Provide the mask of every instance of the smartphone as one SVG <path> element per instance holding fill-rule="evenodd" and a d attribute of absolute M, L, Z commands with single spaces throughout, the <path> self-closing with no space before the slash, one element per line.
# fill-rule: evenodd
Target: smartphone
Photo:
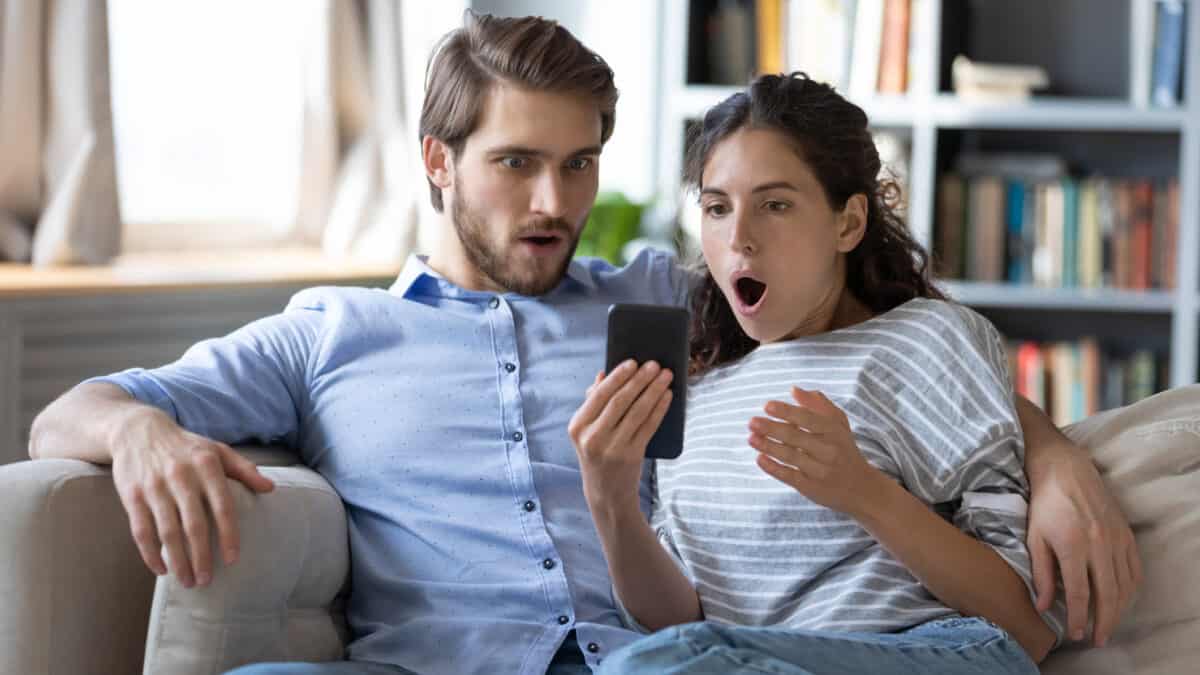
<path fill-rule="evenodd" d="M 670 387 L 673 395 L 668 412 L 648 444 L 645 457 L 653 459 L 673 459 L 681 455 L 684 437 L 688 350 L 687 335 L 689 314 L 685 309 L 667 306 L 626 304 L 613 304 L 609 309 L 605 373 L 609 373 L 625 360 L 632 359 L 639 364 L 652 360 L 674 373 Z"/>

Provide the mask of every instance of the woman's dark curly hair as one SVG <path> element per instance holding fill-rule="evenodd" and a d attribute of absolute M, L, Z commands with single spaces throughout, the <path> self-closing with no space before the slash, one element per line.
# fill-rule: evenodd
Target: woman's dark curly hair
<path fill-rule="evenodd" d="M 715 145 L 742 128 L 771 129 L 787 136 L 822 186 L 829 205 L 840 212 L 853 194 L 865 194 L 868 203 L 867 222 L 863 239 L 846 257 L 846 288 L 875 313 L 882 313 L 916 297 L 945 299 L 931 281 L 928 255 L 912 236 L 899 213 L 900 189 L 894 178 L 880 179 L 881 162 L 864 111 L 827 86 L 799 72 L 788 75 L 764 75 L 754 80 L 745 92 L 736 93 L 707 111 L 702 122 L 689 128 L 684 181 L 698 191 L 702 186 L 702 172 Z M 745 356 L 759 345 L 743 331 L 703 259 L 698 263 L 704 278 L 692 295 L 689 373 L 695 375 Z"/>

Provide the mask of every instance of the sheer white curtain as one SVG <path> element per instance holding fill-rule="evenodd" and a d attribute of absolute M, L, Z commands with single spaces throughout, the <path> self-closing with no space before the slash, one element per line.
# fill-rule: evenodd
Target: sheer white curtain
<path fill-rule="evenodd" d="M 30 261 L 38 265 L 105 262 L 117 254 L 120 244 L 121 222 L 115 175 L 108 64 L 107 4 L 105 0 L 0 0 L 0 260 Z"/>
<path fill-rule="evenodd" d="M 417 245 L 418 204 L 426 193 L 416 132 L 420 89 L 413 90 L 412 51 L 404 43 L 415 34 L 403 24 L 419 20 L 425 10 L 393 0 L 323 0 L 305 69 L 302 162 L 296 235 L 305 240 L 319 243 L 327 253 L 365 259 L 400 260 Z M 423 24 L 429 45 L 442 34 L 441 26 Z"/>

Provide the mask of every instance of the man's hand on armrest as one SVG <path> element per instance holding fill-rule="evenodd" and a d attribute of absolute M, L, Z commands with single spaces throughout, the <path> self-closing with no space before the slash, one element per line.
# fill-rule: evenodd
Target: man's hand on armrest
<path fill-rule="evenodd" d="M 1103 482 L 1088 452 L 1068 439 L 1036 405 L 1017 395 L 1017 409 L 1026 440 L 1026 468 L 1031 488 L 1027 545 L 1030 551 L 1039 612 L 1050 609 L 1056 593 L 1054 566 L 1061 572 L 1068 613 L 1067 639 L 1084 640 L 1090 607 L 1094 607 L 1093 643 L 1098 646 L 1104 645 L 1115 629 L 1121 615 L 1129 606 L 1142 579 L 1141 563 L 1132 531 L 1116 500 Z"/>
<path fill-rule="evenodd" d="M 30 454 L 34 459 L 53 457 L 78 459 L 112 466 L 114 483 L 130 522 L 132 534 L 146 565 L 157 575 L 168 572 L 160 551 L 165 547 L 171 570 L 185 587 L 208 584 L 212 573 L 209 512 L 215 521 L 224 562 L 231 565 L 237 558 L 239 541 L 236 513 L 226 477 L 238 480 L 255 492 L 269 492 L 275 485 L 228 445 L 186 431 L 159 409 L 139 402 L 115 385 L 94 383 L 77 386 L 46 408 L 34 422 L 30 436 Z"/>

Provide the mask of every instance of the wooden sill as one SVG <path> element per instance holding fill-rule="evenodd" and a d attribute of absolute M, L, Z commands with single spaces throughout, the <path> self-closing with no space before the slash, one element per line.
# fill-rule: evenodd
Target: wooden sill
<path fill-rule="evenodd" d="M 211 251 L 179 253 L 163 252 L 122 255 L 106 266 L 73 266 L 37 268 L 24 264 L 0 263 L 0 298 L 24 298 L 56 295 L 101 294 L 153 291 L 198 290 L 228 287 L 301 284 L 389 282 L 399 273 L 401 264 L 368 263 L 330 258 L 313 248 L 274 248 L 257 250 Z"/>

